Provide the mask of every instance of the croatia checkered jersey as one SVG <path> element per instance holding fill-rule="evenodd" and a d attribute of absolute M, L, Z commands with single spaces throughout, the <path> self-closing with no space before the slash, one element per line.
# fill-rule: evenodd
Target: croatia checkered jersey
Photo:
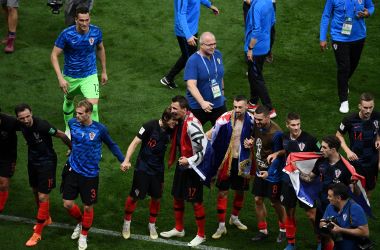
<path fill-rule="evenodd" d="M 100 29 L 96 26 L 90 24 L 89 31 L 85 34 L 81 34 L 77 32 L 75 25 L 67 28 L 61 33 L 55 42 L 55 46 L 63 50 L 64 54 L 64 67 L 63 74 L 70 77 L 75 78 L 84 78 L 97 73 L 96 62 L 96 51 L 97 47 L 102 41 L 102 33 Z"/>
<path fill-rule="evenodd" d="M 120 162 L 124 162 L 124 157 L 118 145 L 111 138 L 106 127 L 102 124 L 92 120 L 92 124 L 87 126 L 83 125 L 74 118 L 69 121 L 69 125 L 71 134 L 72 147 L 72 151 L 69 157 L 69 161 L 70 165 L 74 171 L 86 177 L 95 177 L 99 175 L 99 163 L 102 153 L 102 143 L 104 142 Z"/>

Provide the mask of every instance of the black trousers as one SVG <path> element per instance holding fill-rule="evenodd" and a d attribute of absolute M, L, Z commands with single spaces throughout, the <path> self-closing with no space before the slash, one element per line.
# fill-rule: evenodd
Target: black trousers
<path fill-rule="evenodd" d="M 187 43 L 187 39 L 184 37 L 177 36 L 178 43 L 181 51 L 181 55 L 176 62 L 169 72 L 166 76 L 167 79 L 172 82 L 177 74 L 180 73 L 185 66 L 187 61 L 189 57 L 197 51 L 197 46 L 191 46 Z M 197 33 L 193 36 L 197 37 Z"/>
<path fill-rule="evenodd" d="M 362 51 L 366 39 L 362 39 L 357 41 L 351 42 L 344 42 L 332 41 L 332 44 L 335 56 L 337 67 L 337 78 L 338 94 L 340 102 L 348 101 L 348 84 L 349 80 L 353 74 L 358 65 Z"/>
<path fill-rule="evenodd" d="M 262 104 L 268 108 L 269 110 L 273 110 L 272 104 L 264 79 L 262 72 L 263 70 L 263 66 L 265 61 L 266 55 L 263 55 L 259 56 L 254 56 L 253 59 L 253 63 L 252 61 L 248 61 L 248 78 L 250 86 L 250 102 L 254 104 L 257 104 L 260 98 Z"/>
<path fill-rule="evenodd" d="M 194 115 L 201 123 L 203 125 L 209 121 L 210 121 L 211 125 L 214 126 L 216 121 L 220 116 L 226 112 L 227 112 L 227 109 L 225 105 L 222 106 L 217 108 L 213 108 L 212 111 L 213 112 L 207 113 L 201 109 L 191 109 L 191 111 Z"/>

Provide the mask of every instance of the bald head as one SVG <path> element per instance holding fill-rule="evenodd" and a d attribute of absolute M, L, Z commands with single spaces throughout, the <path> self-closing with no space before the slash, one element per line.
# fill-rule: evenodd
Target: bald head
<path fill-rule="evenodd" d="M 214 52 L 216 48 L 216 40 L 214 35 L 210 32 L 205 32 L 201 34 L 200 39 L 200 53 L 204 56 L 210 57 Z"/>
<path fill-rule="evenodd" d="M 206 40 L 212 39 L 215 40 L 215 37 L 213 33 L 209 32 L 205 32 L 201 34 L 200 39 L 200 44 L 205 43 L 205 39 Z"/>

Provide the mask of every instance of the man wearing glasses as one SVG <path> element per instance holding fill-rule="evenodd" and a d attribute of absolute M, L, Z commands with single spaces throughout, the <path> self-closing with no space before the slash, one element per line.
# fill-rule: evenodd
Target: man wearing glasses
<path fill-rule="evenodd" d="M 224 89 L 224 68 L 221 54 L 219 50 L 216 50 L 216 40 L 214 35 L 210 32 L 204 32 L 200 37 L 200 49 L 189 58 L 185 68 L 184 79 L 187 83 L 187 89 L 186 98 L 188 99 L 190 108 L 192 112 L 199 120 L 203 125 L 209 120 L 213 126 L 217 118 L 227 111 L 225 104 Z"/>

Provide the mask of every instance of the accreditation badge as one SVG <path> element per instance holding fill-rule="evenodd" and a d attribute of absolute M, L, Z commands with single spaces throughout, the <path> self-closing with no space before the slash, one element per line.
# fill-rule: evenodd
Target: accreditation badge
<path fill-rule="evenodd" d="M 347 17 L 342 27 L 342 29 L 341 34 L 345 35 L 349 35 L 347 36 L 351 35 L 352 27 L 352 18 Z"/>
<path fill-rule="evenodd" d="M 214 99 L 219 97 L 223 94 L 221 94 L 221 90 L 217 81 L 215 80 L 217 79 L 212 79 L 211 82 L 211 87 Z"/>

